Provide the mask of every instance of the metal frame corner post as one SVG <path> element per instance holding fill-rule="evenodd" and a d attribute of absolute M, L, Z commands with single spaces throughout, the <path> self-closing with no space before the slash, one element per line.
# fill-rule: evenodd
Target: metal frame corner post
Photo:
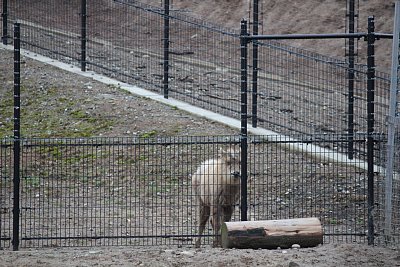
<path fill-rule="evenodd" d="M 13 158 L 14 162 L 13 175 L 13 235 L 12 240 L 13 250 L 15 251 L 19 249 L 19 241 L 20 239 L 19 234 L 20 202 L 20 24 L 15 22 L 14 27 L 14 127 L 13 134 L 14 138 L 13 143 L 14 156 Z"/>
<path fill-rule="evenodd" d="M 258 45 L 257 41 L 253 41 L 252 44 L 252 99 L 252 127 L 257 127 L 257 113 L 258 91 Z M 253 3 L 253 36 L 254 36 L 258 35 L 259 23 L 259 2 L 258 0 L 254 0 Z"/>
<path fill-rule="evenodd" d="M 82 71 L 86 71 L 86 63 L 87 41 L 87 1 L 85 0 L 81 0 L 81 57 L 80 61 L 81 65 L 81 69 Z"/>
<path fill-rule="evenodd" d="M 385 178 L 385 209 L 384 234 L 386 242 L 390 241 L 390 238 L 392 230 L 392 210 L 393 206 L 392 202 L 393 190 L 393 171 L 395 147 L 395 141 L 396 122 L 399 118 L 396 116 L 397 104 L 397 96 L 399 88 L 400 62 L 399 54 L 400 36 L 400 1 L 396 1 L 393 31 L 392 56 L 391 75 L 390 93 L 389 112 L 387 122 L 388 122 L 387 147 L 387 158 Z"/>
<path fill-rule="evenodd" d="M 2 15 L 1 13 L 2 19 L 2 26 L 3 30 L 1 39 L 3 44 L 6 45 L 8 44 L 8 0 L 3 0 L 2 11 Z"/>
<path fill-rule="evenodd" d="M 347 53 L 348 59 L 348 158 L 353 160 L 354 154 L 354 85 L 355 77 L 354 73 L 355 57 L 355 38 L 349 38 L 348 41 L 348 55 Z M 353 34 L 355 31 L 355 5 L 354 0 L 349 0 L 349 13 L 347 14 L 348 18 L 348 33 Z"/>
<path fill-rule="evenodd" d="M 367 158 L 368 192 L 368 204 L 367 202 L 368 210 L 368 244 L 373 246 L 374 242 L 374 215 L 373 217 L 374 209 L 374 105 L 375 83 L 375 42 L 376 38 L 375 33 L 374 17 L 370 16 L 368 19 L 368 33 L 366 38 L 367 40 Z"/>
<path fill-rule="evenodd" d="M 246 19 L 241 21 L 240 44 L 240 51 L 241 73 L 241 113 L 241 131 L 240 135 L 241 157 L 241 217 L 241 221 L 247 221 L 247 181 L 247 144 L 248 146 L 247 139 L 248 139 L 247 132 L 247 116 L 248 118 L 247 109 L 247 76 L 248 72 L 247 68 L 248 46 L 248 40 L 247 23 Z"/>
<path fill-rule="evenodd" d="M 169 91 L 169 47 L 170 39 L 169 41 L 170 35 L 170 11 L 170 5 L 169 0 L 164 0 L 164 32 L 163 41 L 164 49 L 163 72 L 164 70 L 163 77 L 163 90 L 164 98 L 168 99 Z"/>

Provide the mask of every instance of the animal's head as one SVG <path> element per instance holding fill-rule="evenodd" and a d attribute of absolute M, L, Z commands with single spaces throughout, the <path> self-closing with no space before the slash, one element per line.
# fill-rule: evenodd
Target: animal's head
<path fill-rule="evenodd" d="M 241 157 L 240 149 L 236 149 L 232 147 L 222 151 L 221 154 L 221 158 L 229 165 L 237 167 L 240 167 L 240 155 Z"/>

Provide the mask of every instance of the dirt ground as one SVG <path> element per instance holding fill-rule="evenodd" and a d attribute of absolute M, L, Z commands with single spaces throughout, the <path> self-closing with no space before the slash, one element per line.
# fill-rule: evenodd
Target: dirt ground
<path fill-rule="evenodd" d="M 251 250 L 219 249 L 206 247 L 198 249 L 169 247 L 149 248 L 110 247 L 106 248 L 79 248 L 45 249 L 14 252 L 0 252 L 0 266 L 13 266 L 17 267 L 32 266 L 77 266 L 81 267 L 88 266 L 192 266 L 196 267 L 207 266 L 260 266 L 283 267 L 295 267 L 318 266 L 324 267 L 353 266 L 390 267 L 400 266 L 400 256 L 398 250 L 385 249 L 377 247 L 370 247 L 363 245 L 350 244 L 346 245 L 325 245 L 314 248 L 279 250 Z"/>

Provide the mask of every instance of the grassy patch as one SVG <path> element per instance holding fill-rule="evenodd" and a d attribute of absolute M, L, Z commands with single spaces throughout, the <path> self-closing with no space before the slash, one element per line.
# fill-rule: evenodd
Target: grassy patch
<path fill-rule="evenodd" d="M 60 88 L 52 87 L 47 89 L 39 90 L 33 85 L 29 85 L 29 80 L 21 89 L 21 135 L 24 137 L 37 137 L 41 138 L 58 137 L 87 137 L 96 136 L 99 132 L 110 129 L 115 123 L 113 121 L 98 115 L 92 115 L 84 109 L 81 105 L 86 100 L 72 95 L 73 93 L 66 88 Z M 0 99 L 0 138 L 9 137 L 13 136 L 13 95 L 12 90 L 2 91 L 2 96 Z"/>
<path fill-rule="evenodd" d="M 141 138 L 149 138 L 153 137 L 157 135 L 158 131 L 154 130 L 147 132 L 141 134 L 140 137 Z"/>
<path fill-rule="evenodd" d="M 26 177 L 25 180 L 25 185 L 29 188 L 36 188 L 40 186 L 40 178 L 38 177 Z"/>

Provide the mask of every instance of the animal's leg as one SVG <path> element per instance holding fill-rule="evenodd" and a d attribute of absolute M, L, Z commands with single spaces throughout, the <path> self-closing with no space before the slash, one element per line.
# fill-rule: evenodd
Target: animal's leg
<path fill-rule="evenodd" d="M 221 245 L 220 229 L 221 225 L 221 206 L 217 205 L 218 206 L 214 206 L 212 210 L 212 225 L 214 232 L 215 236 L 216 235 L 213 243 L 213 247 L 217 247 Z"/>
<path fill-rule="evenodd" d="M 222 207 L 223 217 L 223 222 L 229 222 L 231 219 L 234 209 L 234 207 L 230 205 L 227 205 Z"/>
<path fill-rule="evenodd" d="M 213 247 L 220 247 L 222 244 L 221 239 L 221 235 L 220 231 L 222 222 L 225 222 L 230 221 L 232 214 L 234 210 L 234 207 L 230 206 L 218 206 L 217 208 L 213 209 L 213 215 L 212 213 L 211 223 L 213 227 L 214 233 L 216 235 L 214 240 L 213 243 Z"/>
<path fill-rule="evenodd" d="M 201 244 L 201 235 L 203 234 L 205 227 L 210 215 L 210 206 L 206 206 L 202 204 L 200 204 L 199 221 L 199 236 L 195 244 L 195 248 L 199 248 Z"/>

